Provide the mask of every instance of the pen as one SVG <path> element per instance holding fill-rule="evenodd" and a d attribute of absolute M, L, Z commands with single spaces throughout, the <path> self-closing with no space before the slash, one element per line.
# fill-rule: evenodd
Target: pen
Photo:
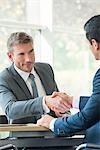
<path fill-rule="evenodd" d="M 71 115 L 71 112 L 69 111 L 64 111 L 66 112 L 61 112 L 61 114 L 66 114 Z"/>

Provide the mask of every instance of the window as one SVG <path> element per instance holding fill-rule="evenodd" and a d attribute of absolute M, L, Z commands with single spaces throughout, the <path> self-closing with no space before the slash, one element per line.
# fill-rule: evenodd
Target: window
<path fill-rule="evenodd" d="M 99 9 L 100 3 L 100 1 L 98 0 L 95 1 L 91 0 L 86 1 L 82 0 L 73 0 L 69 1 L 63 0 L 54 0 L 53 3 L 53 35 L 55 36 L 55 40 L 53 50 L 53 59 L 54 69 L 56 74 L 56 78 L 59 85 L 61 91 L 65 91 L 70 93 L 73 95 L 81 95 L 79 94 L 86 95 L 90 95 L 92 87 L 92 81 L 94 74 L 97 69 L 99 65 L 95 60 L 93 56 L 90 51 L 84 32 L 83 27 L 85 22 L 91 17 L 95 15 L 100 13 Z"/>
<path fill-rule="evenodd" d="M 100 4 L 100 0 L 94 0 L 96 1 L 90 0 L 87 1 L 83 0 L 69 0 L 71 1 L 63 0 L 24 0 L 26 1 L 16 0 L 13 1 L 9 0 L 0 1 L 0 71 L 6 66 L 8 65 L 8 60 L 6 56 L 6 43 L 8 36 L 11 32 L 22 31 L 28 32 L 30 34 L 35 38 L 36 53 L 36 57 L 38 61 L 46 62 L 50 63 L 53 67 L 55 74 L 55 78 L 58 84 L 59 90 L 70 93 L 73 95 L 90 95 L 92 87 L 91 85 L 94 73 L 97 69 L 99 65 L 94 59 L 89 49 L 85 36 L 83 28 L 84 23 L 92 16 L 100 13 L 99 8 Z M 41 32 L 42 34 L 44 36 L 41 36 Z"/>

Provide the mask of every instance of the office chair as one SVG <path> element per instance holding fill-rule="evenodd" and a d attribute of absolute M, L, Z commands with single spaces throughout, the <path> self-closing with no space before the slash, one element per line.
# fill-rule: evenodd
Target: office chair
<path fill-rule="evenodd" d="M 6 115 L 0 115 L 0 124 L 8 124 L 8 121 Z"/>
<path fill-rule="evenodd" d="M 82 150 L 84 148 L 95 149 L 93 150 L 98 149 L 100 150 L 100 145 L 95 144 L 91 144 L 85 143 L 84 144 L 80 144 L 76 149 L 77 150 Z"/>
<path fill-rule="evenodd" d="M 16 146 L 12 144 L 6 144 L 8 145 L 1 146 L 0 149 L 1 150 L 18 150 Z"/>

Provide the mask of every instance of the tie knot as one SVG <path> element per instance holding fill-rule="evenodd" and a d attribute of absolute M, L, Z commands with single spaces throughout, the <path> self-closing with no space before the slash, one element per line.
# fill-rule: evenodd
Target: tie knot
<path fill-rule="evenodd" d="M 34 80 L 35 76 L 31 73 L 30 72 L 29 78 L 33 80 Z"/>

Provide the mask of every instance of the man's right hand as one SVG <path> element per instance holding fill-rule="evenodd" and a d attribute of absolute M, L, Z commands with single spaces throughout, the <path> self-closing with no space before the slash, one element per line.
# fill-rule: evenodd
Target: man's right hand
<path fill-rule="evenodd" d="M 73 98 L 73 96 L 71 96 L 68 94 L 61 92 L 55 92 L 57 91 L 53 92 L 52 97 L 53 98 L 57 96 L 61 97 L 64 102 L 65 100 L 65 103 L 68 108 L 72 108 Z"/>
<path fill-rule="evenodd" d="M 56 93 L 52 93 L 54 94 L 50 96 L 46 96 L 45 101 L 46 105 L 50 108 L 49 109 L 53 110 L 58 117 L 62 117 L 64 113 L 65 112 L 69 111 L 72 106 L 72 96 L 70 96 L 64 93 L 58 92 L 54 92 Z"/>

